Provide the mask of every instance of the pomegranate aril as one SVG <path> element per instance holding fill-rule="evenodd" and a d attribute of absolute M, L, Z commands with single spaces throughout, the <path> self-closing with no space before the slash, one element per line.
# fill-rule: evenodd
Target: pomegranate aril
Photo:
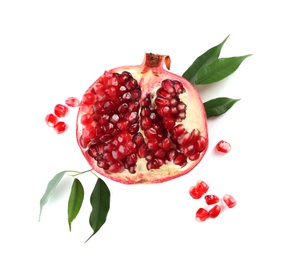
<path fill-rule="evenodd" d="M 191 196 L 195 199 L 199 199 L 208 191 L 209 187 L 204 181 L 200 180 L 198 180 L 195 186 L 190 187 L 190 188 L 189 192 Z"/>
<path fill-rule="evenodd" d="M 236 206 L 237 203 L 236 200 L 233 198 L 234 197 L 228 194 L 226 194 L 223 196 L 223 200 L 225 203 L 229 208 L 234 208 L 232 207 Z"/>
<path fill-rule="evenodd" d="M 54 112 L 57 117 L 61 118 L 66 116 L 68 112 L 68 108 L 65 106 L 61 104 L 57 104 L 54 108 Z"/>
<path fill-rule="evenodd" d="M 196 199 L 200 199 L 202 196 L 202 194 L 198 191 L 196 186 L 191 186 L 189 190 L 189 194 L 190 194 L 192 198 Z"/>
<path fill-rule="evenodd" d="M 204 197 L 207 204 L 210 205 L 214 204 L 219 202 L 219 197 L 218 197 L 215 195 L 205 195 L 205 197 Z"/>
<path fill-rule="evenodd" d="M 56 116 L 53 114 L 48 114 L 45 118 L 45 122 L 46 122 L 48 126 L 53 127 L 54 127 L 58 120 Z"/>
<path fill-rule="evenodd" d="M 184 167 L 187 163 L 187 158 L 184 154 L 180 153 L 178 153 L 173 162 L 175 162 L 173 163 L 182 167 Z"/>
<path fill-rule="evenodd" d="M 61 121 L 57 123 L 56 123 L 54 127 L 55 131 L 59 134 L 64 133 L 67 129 L 67 124 Z"/>
<path fill-rule="evenodd" d="M 93 122 L 93 118 L 92 115 L 88 114 L 85 114 L 81 116 L 81 124 L 84 125 L 89 125 Z"/>
<path fill-rule="evenodd" d="M 196 213 L 196 219 L 198 222 L 202 222 L 206 220 L 208 218 L 208 214 L 207 210 L 203 208 L 199 208 Z"/>
<path fill-rule="evenodd" d="M 198 192 L 201 192 L 199 193 L 203 195 L 208 191 L 209 187 L 208 184 L 201 180 L 198 180 L 196 185 Z"/>
<path fill-rule="evenodd" d="M 73 97 L 70 97 L 65 100 L 66 105 L 68 105 L 70 107 L 78 107 L 80 103 L 80 102 L 77 98 Z"/>
<path fill-rule="evenodd" d="M 217 151 L 222 153 L 226 153 L 230 152 L 231 148 L 231 145 L 227 142 L 223 140 L 219 141 L 216 145 L 216 149 Z"/>
<path fill-rule="evenodd" d="M 215 218 L 219 215 L 221 211 L 221 207 L 218 205 L 216 205 L 210 209 L 208 213 L 208 216 L 211 218 Z"/>
<path fill-rule="evenodd" d="M 95 102 L 95 94 L 90 92 L 89 93 L 85 93 L 83 96 L 82 101 L 83 104 L 88 105 L 93 105 Z"/>

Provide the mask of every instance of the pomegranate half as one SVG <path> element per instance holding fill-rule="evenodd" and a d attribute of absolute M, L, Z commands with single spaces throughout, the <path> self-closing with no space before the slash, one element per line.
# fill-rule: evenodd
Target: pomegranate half
<path fill-rule="evenodd" d="M 150 53 L 146 53 L 143 63 L 137 66 L 128 66 L 120 67 L 107 71 L 94 82 L 85 93 L 80 104 L 77 120 L 77 142 L 84 156 L 92 168 L 101 175 L 118 182 L 127 184 L 148 183 L 161 183 L 184 175 L 194 168 L 202 159 L 208 146 L 207 119 L 203 104 L 197 91 L 193 85 L 183 78 L 168 71 L 170 67 L 170 57 L 165 55 L 157 55 Z M 168 70 L 164 69 L 164 64 Z"/>

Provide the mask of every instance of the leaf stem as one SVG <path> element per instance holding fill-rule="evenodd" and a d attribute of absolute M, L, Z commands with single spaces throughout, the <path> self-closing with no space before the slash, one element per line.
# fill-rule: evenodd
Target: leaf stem
<path fill-rule="evenodd" d="M 84 171 L 81 171 L 83 172 L 72 170 L 68 170 L 65 172 L 71 172 L 76 174 L 71 174 L 70 176 L 74 177 L 88 172 L 92 172 L 92 169 Z"/>
<path fill-rule="evenodd" d="M 98 178 L 100 178 L 91 170 L 93 169 L 90 170 L 93 175 Z"/>

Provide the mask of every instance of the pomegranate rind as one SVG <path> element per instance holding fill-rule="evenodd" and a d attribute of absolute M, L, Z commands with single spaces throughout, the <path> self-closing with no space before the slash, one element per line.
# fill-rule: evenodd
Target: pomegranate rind
<path fill-rule="evenodd" d="M 190 172 L 194 167 L 200 163 L 206 152 L 208 147 L 208 135 L 206 114 L 203 103 L 198 92 L 194 86 L 185 79 L 174 74 L 162 68 L 162 63 L 157 67 L 150 68 L 146 67 L 147 61 L 146 57 L 143 64 L 138 66 L 125 66 L 116 68 L 107 72 L 112 73 L 121 73 L 125 71 L 129 72 L 142 88 L 142 94 L 140 101 L 144 99 L 149 93 L 154 99 L 154 94 L 159 87 L 164 79 L 172 79 L 179 80 L 184 86 L 187 91 L 179 96 L 182 101 L 187 104 L 192 104 L 187 106 L 187 117 L 181 123 L 185 126 L 186 130 L 190 131 L 197 128 L 205 139 L 205 147 L 197 159 L 192 161 L 188 159 L 186 166 L 182 167 L 171 162 L 164 164 L 158 169 L 154 169 L 148 170 L 146 167 L 146 162 L 144 158 L 139 158 L 136 167 L 136 173 L 130 173 L 127 169 L 119 173 L 113 173 L 97 166 L 97 162 L 88 154 L 88 150 L 83 148 L 80 142 L 80 135 L 81 137 L 83 127 L 81 123 L 81 118 L 84 113 L 80 103 L 80 108 L 78 113 L 77 120 L 76 134 L 78 144 L 84 156 L 90 165 L 96 172 L 105 177 L 118 182 L 126 184 L 137 184 L 141 183 L 145 184 L 150 183 L 162 183 L 182 176 Z M 86 93 L 90 92 L 98 82 L 98 78 L 88 89 Z M 169 56 L 161 56 L 163 61 L 168 62 Z"/>

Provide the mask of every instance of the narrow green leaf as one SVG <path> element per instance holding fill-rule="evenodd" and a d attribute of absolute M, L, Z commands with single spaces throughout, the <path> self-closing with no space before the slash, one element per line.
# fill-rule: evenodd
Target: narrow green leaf
<path fill-rule="evenodd" d="M 203 65 L 210 63 L 217 59 L 218 59 L 219 56 L 222 48 L 227 39 L 228 39 L 229 35 L 225 38 L 225 40 L 224 41 L 208 50 L 196 59 L 188 69 L 184 72 L 182 76 L 193 84 L 194 84 L 194 81 L 196 73 L 198 72 Z"/>
<path fill-rule="evenodd" d="M 110 205 L 110 193 L 109 189 L 105 183 L 102 179 L 98 178 L 98 179 L 94 188 L 91 195 L 90 200 L 92 206 L 92 210 L 90 216 L 90 220 L 89 218 L 90 225 L 93 230 L 93 234 L 86 240 L 86 242 L 94 235 L 95 235 L 102 226 L 106 221 L 107 215 L 109 211 Z"/>
<path fill-rule="evenodd" d="M 82 185 L 80 181 L 76 178 L 75 179 L 72 185 L 68 203 L 68 218 L 69 228 L 71 232 L 71 224 L 78 214 L 82 205 L 84 197 L 84 190 Z"/>
<path fill-rule="evenodd" d="M 216 82 L 221 80 L 225 78 L 231 74 L 236 71 L 245 58 L 246 58 L 252 55 L 247 55 L 243 56 L 234 57 L 226 58 L 221 58 L 214 61 L 201 67 L 201 68 L 196 74 L 193 80 L 195 85 L 206 84 L 208 84 Z"/>
<path fill-rule="evenodd" d="M 66 172 L 67 171 L 62 171 L 54 176 L 50 181 L 47 186 L 46 190 L 40 201 L 40 205 L 39 222 L 40 220 L 40 219 L 43 207 L 48 201 L 49 197 L 53 194 L 57 186 L 63 177 Z"/>
<path fill-rule="evenodd" d="M 218 116 L 219 116 L 223 114 L 229 110 L 236 102 L 240 100 L 241 99 L 233 99 L 225 97 L 222 97 L 214 99 L 208 101 L 204 103 L 204 107 L 206 112 L 207 118 Z"/>

